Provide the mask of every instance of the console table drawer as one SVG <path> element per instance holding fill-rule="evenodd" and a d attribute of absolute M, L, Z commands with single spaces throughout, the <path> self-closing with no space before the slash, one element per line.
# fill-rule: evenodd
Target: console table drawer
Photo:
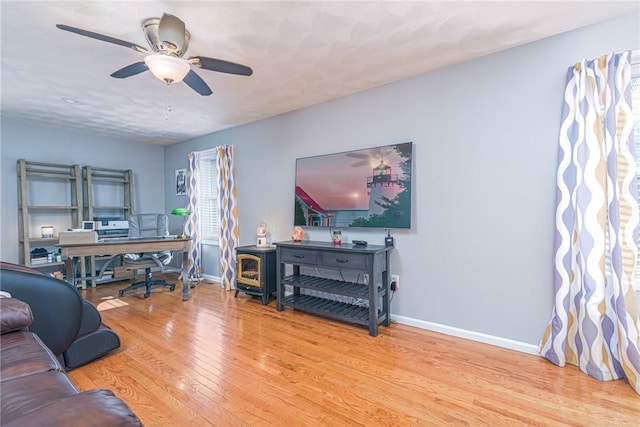
<path fill-rule="evenodd" d="M 318 265 L 319 261 L 319 253 L 316 251 L 285 248 L 282 248 L 280 252 L 281 262 L 296 264 L 314 265 Z"/>
<path fill-rule="evenodd" d="M 321 255 L 321 265 L 324 267 L 330 267 L 351 269 L 364 270 L 367 268 L 367 255 L 361 254 L 356 254 L 333 252 L 323 252 Z"/>

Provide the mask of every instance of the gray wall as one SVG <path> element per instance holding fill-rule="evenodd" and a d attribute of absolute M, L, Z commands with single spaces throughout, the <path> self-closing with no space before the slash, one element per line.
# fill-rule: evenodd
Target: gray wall
<path fill-rule="evenodd" d="M 552 260 L 557 138 L 566 67 L 583 58 L 593 58 L 608 52 L 640 48 L 639 15 L 634 14 L 456 65 L 326 103 L 163 148 L 151 145 L 136 145 L 126 141 L 2 118 L 0 187 L 3 207 L 0 211 L 0 259 L 17 262 L 17 215 L 15 160 L 22 159 L 134 170 L 136 182 L 136 205 L 138 212 L 165 211 L 185 204 L 185 196 L 175 196 L 174 170 L 187 167 L 187 152 L 233 143 L 236 148 L 236 175 L 242 244 L 255 243 L 255 227 L 263 220 L 269 225 L 272 241 L 289 239 L 293 222 L 294 178 L 295 158 L 408 141 L 415 142 L 413 229 L 395 232 L 396 246 L 392 256 L 392 270 L 401 277 L 401 287 L 391 303 L 394 316 L 485 334 L 524 343 L 537 344 L 552 308 Z M 361 239 L 381 244 L 384 232 L 345 230 L 343 240 Z M 217 248 L 204 248 L 204 274 L 218 275 Z M 328 240 L 328 231 L 310 231 L 312 240 Z M 180 230 L 181 218 L 171 218 L 172 233 Z"/>
<path fill-rule="evenodd" d="M 408 141 L 414 141 L 414 209 L 412 230 L 395 232 L 396 246 L 392 256 L 392 272 L 400 274 L 401 286 L 392 303 L 392 314 L 421 322 L 438 324 L 533 345 L 538 343 L 552 308 L 552 263 L 557 142 L 566 69 L 577 61 L 611 52 L 638 48 L 640 44 L 638 13 L 519 47 L 294 112 L 220 132 L 168 147 L 165 152 L 165 178 L 172 177 L 177 164 L 186 165 L 186 153 L 223 144 L 236 145 L 236 177 L 242 244 L 254 243 L 256 225 L 265 220 L 275 241 L 289 238 L 293 222 L 295 158 Z M 363 239 L 373 243 L 383 243 L 383 233 L 347 230 L 342 240 Z M 311 240 L 328 240 L 328 231 L 310 231 Z M 168 188 L 166 202 L 176 204 Z M 203 264 L 216 264 L 205 257 Z"/>
<path fill-rule="evenodd" d="M 0 175 L 2 208 L 0 212 L 0 260 L 18 263 L 17 206 L 17 188 L 16 161 L 22 158 L 32 161 L 121 169 L 132 169 L 134 173 L 134 205 L 137 212 L 164 212 L 165 204 L 164 179 L 164 148 L 160 146 L 137 144 L 106 137 L 22 121 L 7 119 L 3 117 L 2 121 L 0 145 L 1 169 Z"/>

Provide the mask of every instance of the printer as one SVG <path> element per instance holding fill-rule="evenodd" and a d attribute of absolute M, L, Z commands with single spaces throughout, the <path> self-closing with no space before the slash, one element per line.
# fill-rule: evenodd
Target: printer
<path fill-rule="evenodd" d="M 94 228 L 100 236 L 113 235 L 127 235 L 129 231 L 129 225 L 128 221 L 121 218 L 94 218 Z"/>

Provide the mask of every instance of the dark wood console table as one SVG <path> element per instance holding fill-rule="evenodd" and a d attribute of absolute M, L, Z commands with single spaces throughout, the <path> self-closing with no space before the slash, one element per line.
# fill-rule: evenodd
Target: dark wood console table
<path fill-rule="evenodd" d="M 378 326 L 381 322 L 387 327 L 390 323 L 389 255 L 392 248 L 379 245 L 356 246 L 351 244 L 335 244 L 327 242 L 301 241 L 276 242 L 277 282 L 277 310 L 282 311 L 287 306 L 303 311 L 339 320 L 368 326 L 370 336 L 377 336 Z M 354 271 L 363 273 L 365 283 L 358 283 L 341 280 L 328 279 L 300 273 L 300 267 L 306 267 L 344 271 Z M 347 303 L 309 295 L 302 294 L 301 289 L 314 290 L 336 295 L 351 297 L 355 299 L 366 300 L 368 307 L 353 303 Z M 293 275 L 285 276 L 286 264 L 293 265 Z M 293 294 L 285 296 L 285 285 L 293 286 Z M 382 300 L 381 306 L 379 300 L 381 296 Z"/>

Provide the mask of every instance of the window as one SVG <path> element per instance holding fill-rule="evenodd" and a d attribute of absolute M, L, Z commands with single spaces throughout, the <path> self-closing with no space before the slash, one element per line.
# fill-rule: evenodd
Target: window
<path fill-rule="evenodd" d="M 196 189 L 198 197 L 198 213 L 201 242 L 205 244 L 218 244 L 218 226 L 219 222 L 218 205 L 217 200 L 218 196 L 217 191 L 217 156 L 215 150 L 200 151 L 198 169 L 199 173 L 196 179 Z"/>

